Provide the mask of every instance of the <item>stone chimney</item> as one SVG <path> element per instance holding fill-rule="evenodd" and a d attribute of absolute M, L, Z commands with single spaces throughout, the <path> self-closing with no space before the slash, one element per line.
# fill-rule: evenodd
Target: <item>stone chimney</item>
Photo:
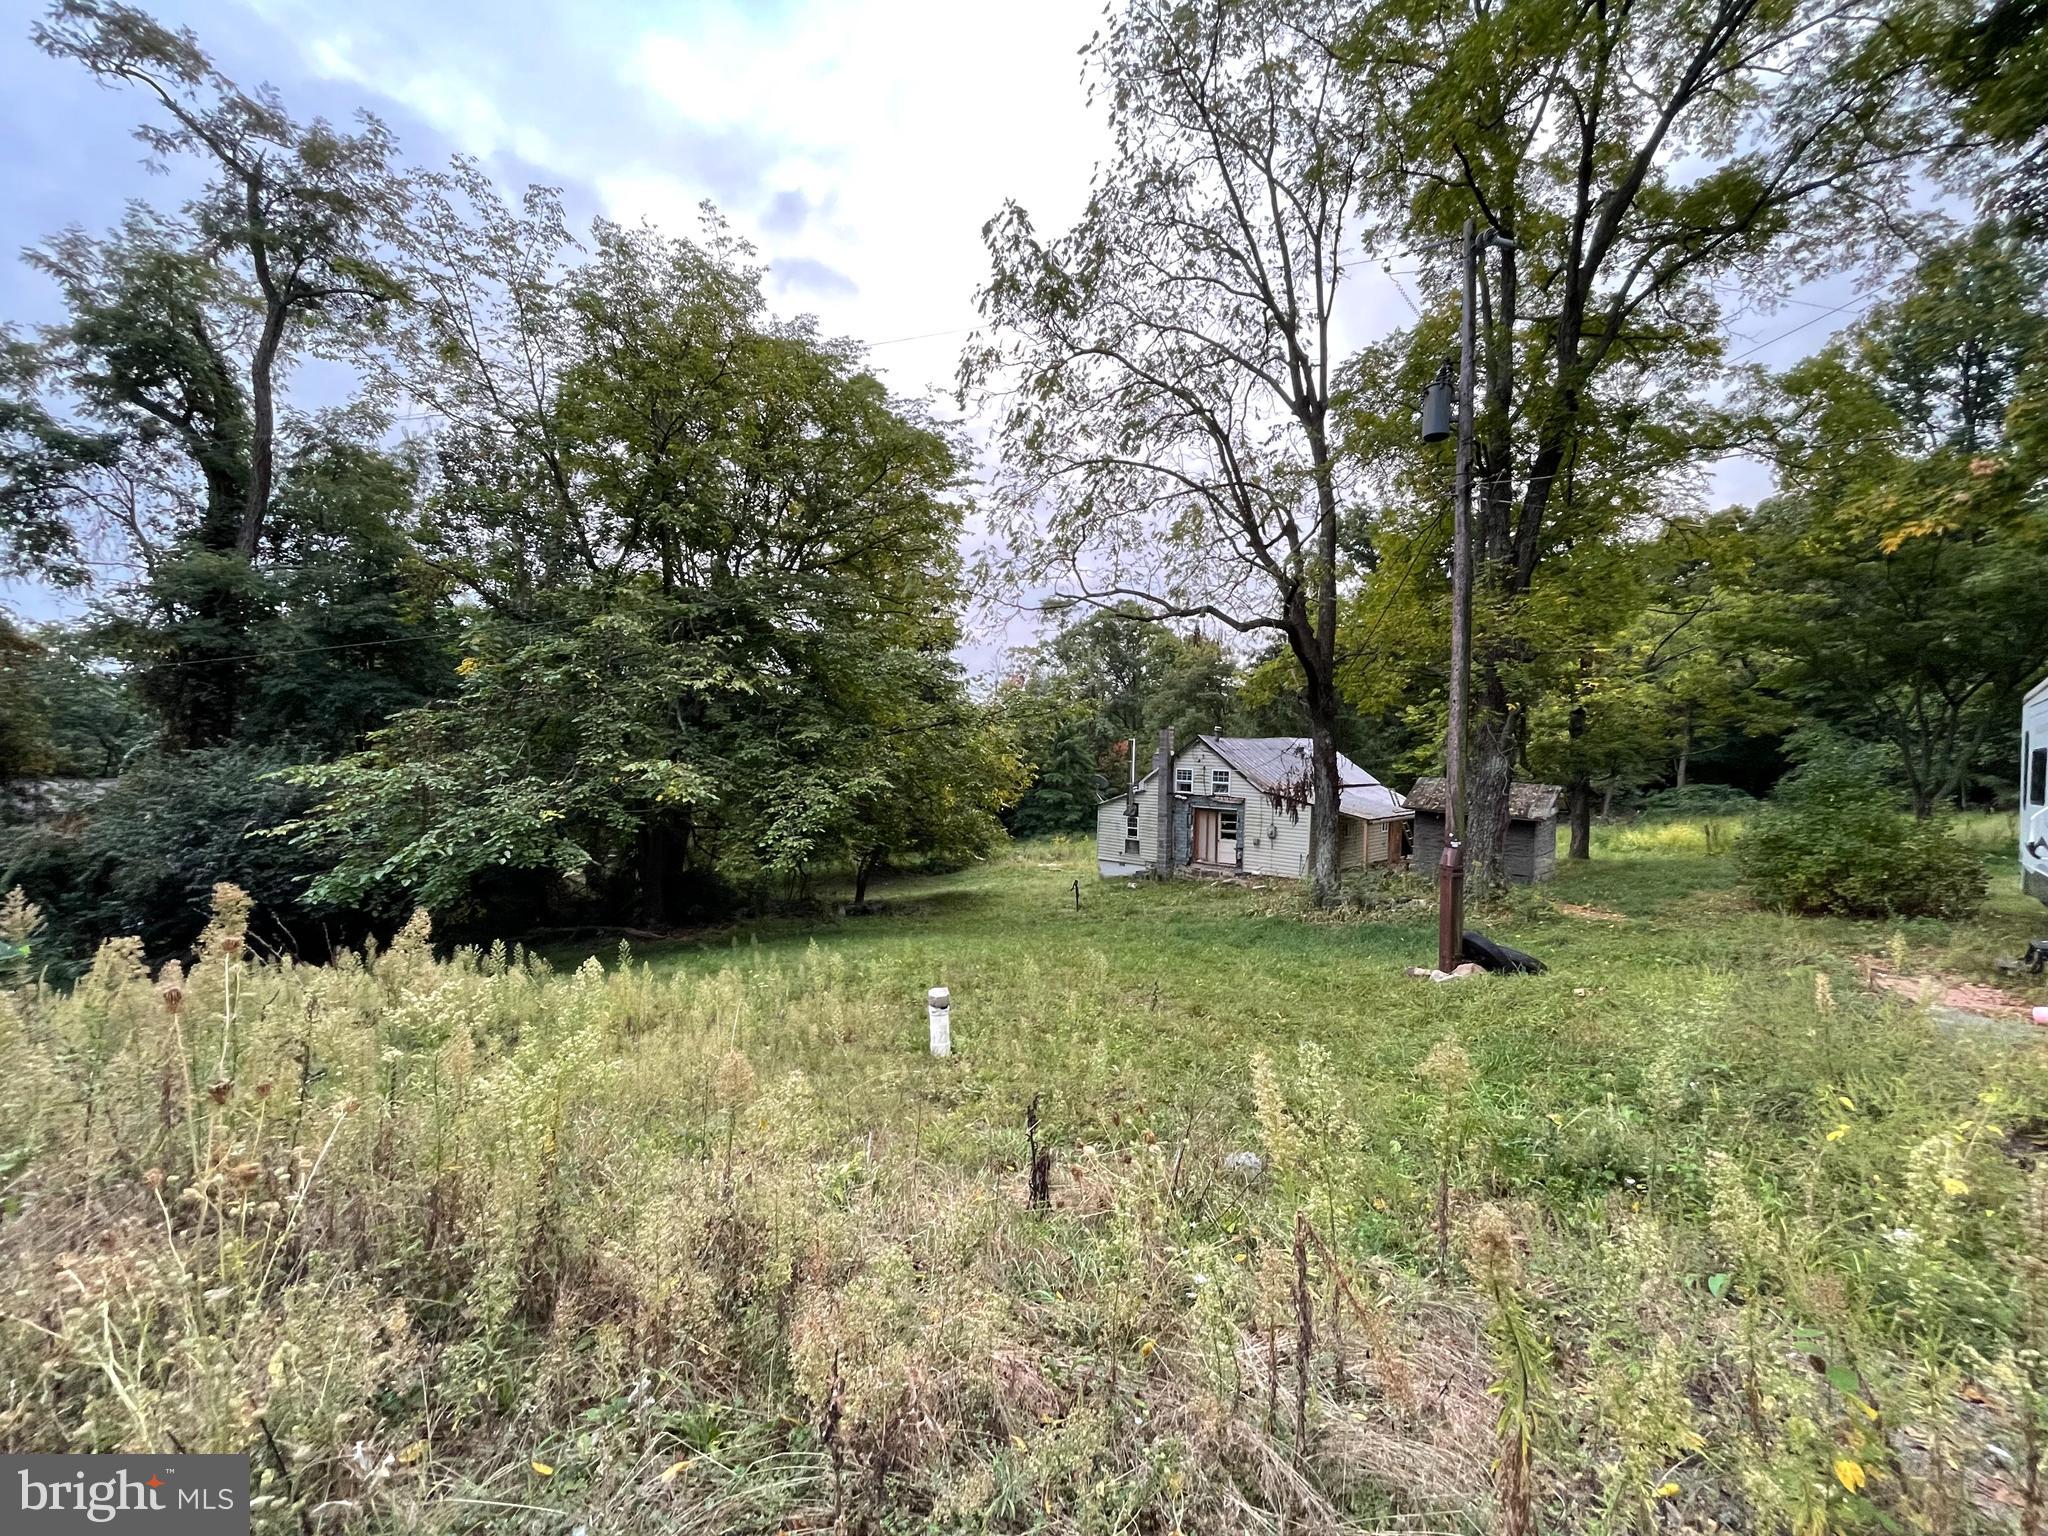
<path fill-rule="evenodd" d="M 1158 732 L 1153 764 L 1155 786 L 1154 821 L 1154 871 L 1161 879 L 1170 876 L 1175 866 L 1174 842 L 1175 799 L 1173 789 L 1174 731 L 1169 727 Z"/>

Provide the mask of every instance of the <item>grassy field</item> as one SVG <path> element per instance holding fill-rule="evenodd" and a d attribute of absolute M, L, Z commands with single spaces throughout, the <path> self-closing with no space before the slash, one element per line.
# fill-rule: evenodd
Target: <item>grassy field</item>
<path fill-rule="evenodd" d="M 1594 860 L 1484 916 L 1486 931 L 1545 959 L 1549 974 L 1434 985 L 1402 974 L 1434 951 L 1434 911 L 1417 884 L 1362 887 L 1342 913 L 1305 915 L 1285 887 L 1099 884 L 1088 844 L 1025 844 L 965 873 L 888 884 L 883 915 L 823 923 L 770 922 L 633 953 L 435 956 L 421 927 L 369 962 L 314 968 L 252 960 L 230 900 L 190 977 L 153 978 L 119 945 L 67 996 L 23 980 L 0 1000 L 0 1169 L 5 1169 L 2 1448 L 249 1450 L 264 1487 L 259 1529 L 1080 1531 L 1397 1530 L 2018 1530 L 2037 1513 L 2048 1294 L 2048 1194 L 2032 1163 L 2048 1132 L 2048 1067 L 2026 1024 L 1987 1025 L 1864 983 L 1864 966 L 1976 982 L 2048 923 L 2011 877 L 2009 818 L 1970 824 L 1998 878 L 1972 922 L 1818 922 L 1753 910 L 1738 890 L 1729 824 L 1601 829 Z M 924 991 L 952 988 L 955 1056 L 927 1055 Z M 1050 1204 L 1027 1198 L 1041 1148 Z"/>

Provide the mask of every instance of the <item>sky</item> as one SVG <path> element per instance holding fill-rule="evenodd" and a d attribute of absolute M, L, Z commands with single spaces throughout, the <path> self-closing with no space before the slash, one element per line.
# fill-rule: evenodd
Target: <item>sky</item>
<path fill-rule="evenodd" d="M 275 85 L 294 114 L 345 120 L 364 108 L 386 121 L 410 161 L 435 164 L 458 152 L 479 157 L 502 186 L 557 185 L 580 220 L 599 215 L 693 234 L 705 199 L 760 248 L 773 306 L 869 344 L 871 364 L 898 394 L 948 389 L 987 266 L 979 228 L 1009 198 L 1027 207 L 1040 230 L 1064 229 L 1079 213 L 1107 137 L 1100 111 L 1086 104 L 1078 54 L 1099 24 L 1102 0 L 669 0 L 347 0 L 157 0 L 159 19 L 190 27 L 231 78 Z M 67 226 L 106 227 L 130 198 L 174 196 L 129 133 L 144 104 L 36 51 L 27 37 L 40 5 L 0 0 L 0 252 L 14 253 Z M 0 321 L 26 327 L 58 317 L 53 285 L 18 261 L 0 260 Z M 1358 343 L 1411 318 L 1398 281 L 1365 273 L 1344 321 Z M 1847 296 L 1848 288 L 1807 290 L 1805 307 L 1737 321 L 1747 340 L 1769 338 Z M 983 673 L 1031 629 L 1015 620 L 975 631 L 962 655 Z M 0 577 L 0 600 L 32 619 L 76 610 L 77 603 Z M 1767 485 L 1757 465 L 1732 465 L 1716 479 L 1715 500 L 1752 499 Z M 1846 312 L 1758 352 L 1759 361 L 1787 361 L 1818 345 Z"/>

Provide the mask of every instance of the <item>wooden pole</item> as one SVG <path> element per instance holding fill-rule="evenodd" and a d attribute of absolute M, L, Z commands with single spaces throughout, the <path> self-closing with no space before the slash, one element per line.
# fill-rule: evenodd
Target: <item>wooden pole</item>
<path fill-rule="evenodd" d="M 1439 936 L 1438 969 L 1450 972 L 1459 962 L 1462 950 L 1463 848 L 1467 825 L 1465 757 L 1470 665 L 1471 600 L 1471 485 L 1476 411 L 1474 323 L 1478 250 L 1475 220 L 1466 219 L 1462 245 L 1463 268 L 1455 478 L 1449 716 L 1446 740 L 1447 833 L 1439 868 Z"/>

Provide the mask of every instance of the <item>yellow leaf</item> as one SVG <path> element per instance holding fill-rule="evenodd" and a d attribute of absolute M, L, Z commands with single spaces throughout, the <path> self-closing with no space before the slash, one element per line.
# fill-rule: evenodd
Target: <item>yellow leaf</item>
<path fill-rule="evenodd" d="M 1847 1491 L 1853 1494 L 1861 1490 L 1866 1481 L 1866 1473 L 1861 1464 L 1853 1460 L 1842 1458 L 1835 1461 L 1833 1467 L 1835 1477 Z"/>
<path fill-rule="evenodd" d="M 1856 1108 L 1853 1101 L 1848 1095 L 1838 1095 L 1838 1102 L 1844 1109 L 1852 1111 Z"/>
<path fill-rule="evenodd" d="M 429 1447 L 427 1440 L 419 1439 L 406 1446 L 398 1453 L 397 1460 L 401 1465 L 411 1465 L 422 1459 L 428 1453 Z"/>
<path fill-rule="evenodd" d="M 1827 1133 L 1826 1138 L 1827 1142 L 1834 1142 L 1840 1140 L 1849 1133 L 1850 1127 L 1846 1124 L 1839 1124 Z"/>
<path fill-rule="evenodd" d="M 690 1464 L 690 1458 L 684 1458 L 671 1463 L 660 1475 L 659 1480 L 664 1483 L 673 1482 Z"/>
<path fill-rule="evenodd" d="M 538 1460 L 533 1460 L 530 1464 L 533 1471 L 540 1476 L 545 1477 L 554 1475 L 555 1469 L 552 1465 L 544 1463 Z"/>
<path fill-rule="evenodd" d="M 1953 1197 L 1966 1196 L 1969 1192 L 1969 1187 L 1962 1179 L 1952 1176 L 1945 1176 L 1942 1183 L 1943 1192 Z"/>
<path fill-rule="evenodd" d="M 1655 1496 L 1665 1498 L 1676 1496 L 1681 1490 L 1677 1482 L 1667 1482 L 1655 1489 Z"/>

